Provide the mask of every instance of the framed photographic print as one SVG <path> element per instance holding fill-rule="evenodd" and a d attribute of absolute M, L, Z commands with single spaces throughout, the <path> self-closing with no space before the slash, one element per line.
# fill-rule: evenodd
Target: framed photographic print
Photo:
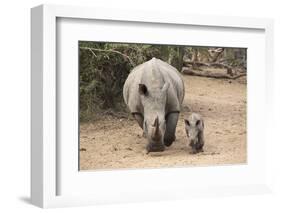
<path fill-rule="evenodd" d="M 198 15 L 154 13 L 143 11 L 126 11 L 64 6 L 42 5 L 31 10 L 32 35 L 32 92 L 31 195 L 32 203 L 41 207 L 52 207 L 124 202 L 138 202 L 148 200 L 163 200 L 205 196 L 217 196 L 262 193 L 271 191 L 270 141 L 272 140 L 272 130 L 268 125 L 274 116 L 264 116 L 272 114 L 273 45 L 272 36 L 273 25 L 271 19 L 205 16 Z"/>

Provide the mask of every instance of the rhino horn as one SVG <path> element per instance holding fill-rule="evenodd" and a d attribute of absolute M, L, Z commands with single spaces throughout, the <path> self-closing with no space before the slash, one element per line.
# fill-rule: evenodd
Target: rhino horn
<path fill-rule="evenodd" d="M 158 116 L 157 116 L 154 121 L 153 127 L 157 127 L 158 126 L 159 128 L 159 121 Z"/>
<path fill-rule="evenodd" d="M 156 140 L 160 139 L 161 133 L 160 135 L 159 122 L 158 115 L 155 120 L 153 125 L 152 126 L 152 137 L 155 141 Z"/>

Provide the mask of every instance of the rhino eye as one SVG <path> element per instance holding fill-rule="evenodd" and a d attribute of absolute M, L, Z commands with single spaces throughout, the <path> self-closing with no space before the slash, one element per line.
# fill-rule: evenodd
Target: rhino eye
<path fill-rule="evenodd" d="M 185 124 L 189 126 L 190 126 L 190 124 L 188 120 L 185 120 Z"/>
<path fill-rule="evenodd" d="M 200 120 L 196 121 L 196 125 L 197 127 L 200 123 Z"/>

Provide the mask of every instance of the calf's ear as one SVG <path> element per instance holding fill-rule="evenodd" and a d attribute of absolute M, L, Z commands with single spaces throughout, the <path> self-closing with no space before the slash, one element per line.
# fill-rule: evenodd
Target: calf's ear
<path fill-rule="evenodd" d="M 190 122 L 186 119 L 184 119 L 185 124 L 186 126 L 190 126 Z"/>
<path fill-rule="evenodd" d="M 147 88 L 145 84 L 139 84 L 139 93 L 142 95 L 147 95 L 148 93 L 148 92 Z"/>

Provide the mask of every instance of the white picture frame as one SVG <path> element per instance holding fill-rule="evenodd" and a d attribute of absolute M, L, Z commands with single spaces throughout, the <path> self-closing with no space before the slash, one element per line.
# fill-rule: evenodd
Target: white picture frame
<path fill-rule="evenodd" d="M 75 177 L 67 173 L 63 176 L 70 175 L 67 187 L 74 186 L 69 189 L 70 193 L 63 194 L 59 193 L 59 185 L 66 179 L 61 179 L 60 175 L 63 164 L 59 164 L 60 155 L 57 142 L 58 136 L 57 127 L 58 109 L 58 100 L 57 89 L 60 83 L 57 78 L 57 54 L 58 44 L 57 39 L 58 19 L 69 19 L 109 21 L 118 22 L 118 26 L 122 26 L 122 23 L 140 23 L 144 25 L 164 26 L 168 29 L 175 27 L 195 26 L 215 29 L 216 28 L 231 30 L 255 30 L 263 33 L 261 40 L 265 41 L 263 51 L 260 55 L 264 68 L 261 68 L 261 75 L 267 77 L 256 80 L 265 84 L 258 90 L 266 96 L 256 99 L 257 103 L 262 102 L 261 106 L 254 112 L 259 113 L 266 109 L 269 114 L 273 112 L 273 103 L 271 91 L 273 90 L 273 21 L 269 19 L 206 16 L 200 15 L 154 13 L 146 11 L 127 11 L 97 8 L 90 8 L 67 6 L 42 5 L 31 9 L 31 42 L 32 66 L 31 75 L 32 89 L 31 96 L 32 100 L 31 107 L 31 197 L 32 203 L 43 208 L 65 206 L 88 205 L 92 204 L 152 200 L 179 199 L 197 196 L 212 196 L 235 195 L 271 192 L 271 182 L 272 174 L 270 160 L 270 143 L 273 130 L 266 125 L 266 132 L 260 141 L 263 139 L 266 150 L 262 150 L 262 145 L 258 142 L 252 156 L 257 156 L 261 151 L 267 157 L 255 162 L 261 164 L 260 168 L 255 167 L 254 174 L 261 174 L 262 178 L 254 179 L 251 184 L 251 176 L 245 178 L 245 182 L 230 180 L 226 174 L 225 178 L 229 181 L 222 184 L 200 185 L 199 180 L 193 187 L 168 184 L 161 182 L 146 195 L 146 187 L 140 184 L 143 190 L 132 185 L 127 181 L 137 176 L 142 177 L 145 181 L 148 176 L 157 178 L 171 174 L 171 178 L 179 177 L 178 182 L 183 183 L 186 172 L 189 168 L 142 170 L 138 170 L 126 172 L 122 171 L 102 171 L 95 174 L 98 179 L 108 181 L 113 172 L 116 177 L 125 181 L 113 190 L 106 190 L 102 194 L 100 189 L 96 188 L 98 193 L 94 194 L 86 193 L 87 187 L 81 185 L 75 188 Z M 239 168 L 234 166 L 223 166 L 212 169 L 208 168 L 192 168 L 193 178 L 209 175 L 215 179 L 216 175 L 212 176 L 211 172 L 226 173 L 230 174 L 237 170 L 237 176 L 252 173 L 247 166 L 240 165 Z M 93 179 L 93 174 L 83 173 L 83 180 L 87 182 Z M 260 117 L 268 123 L 273 116 Z M 129 189 L 122 191 L 122 185 L 127 183 Z M 80 187 L 84 190 L 77 194 L 70 192 L 79 190 Z M 252 87 L 258 86 L 252 83 Z M 103 184 L 99 182 L 101 189 Z M 89 191 L 95 189 L 89 187 Z"/>

